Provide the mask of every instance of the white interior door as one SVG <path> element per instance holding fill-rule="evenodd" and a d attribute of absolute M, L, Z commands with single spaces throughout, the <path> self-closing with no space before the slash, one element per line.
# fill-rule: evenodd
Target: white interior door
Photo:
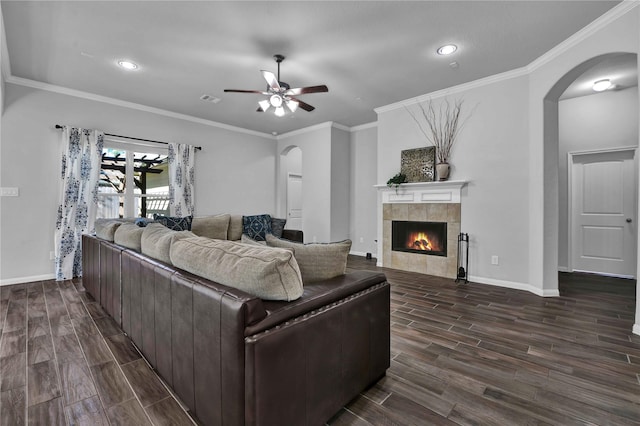
<path fill-rule="evenodd" d="M 289 173 L 287 183 L 287 219 L 286 228 L 289 229 L 302 230 L 302 175 L 294 174 Z"/>
<path fill-rule="evenodd" d="M 590 272 L 623 277 L 636 277 L 636 201 L 637 187 L 635 167 L 635 149 L 572 155 L 571 168 L 571 192 L 572 270 Z"/>

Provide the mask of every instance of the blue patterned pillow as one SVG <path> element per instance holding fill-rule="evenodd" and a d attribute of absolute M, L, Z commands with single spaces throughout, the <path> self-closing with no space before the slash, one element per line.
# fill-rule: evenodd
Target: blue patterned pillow
<path fill-rule="evenodd" d="M 168 228 L 172 230 L 179 231 L 190 231 L 192 222 L 192 216 L 180 217 L 173 217 L 165 216 L 154 214 L 154 221 L 163 225 Z"/>
<path fill-rule="evenodd" d="M 261 215 L 243 216 L 243 234 L 245 234 L 252 239 L 258 241 L 266 241 L 266 234 L 267 234 L 272 232 L 271 223 L 271 216 L 267 214 Z"/>
<path fill-rule="evenodd" d="M 271 219 L 271 233 L 275 236 L 281 239 L 283 232 L 286 223 L 286 219 L 272 218 Z"/>

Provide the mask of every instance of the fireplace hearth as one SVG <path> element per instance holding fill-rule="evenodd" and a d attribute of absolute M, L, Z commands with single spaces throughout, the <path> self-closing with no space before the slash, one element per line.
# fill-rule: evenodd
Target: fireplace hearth
<path fill-rule="evenodd" d="M 402 221 L 392 221 L 391 238 L 391 247 L 392 251 L 396 251 L 428 255 L 441 256 L 447 257 L 447 222 Z"/>

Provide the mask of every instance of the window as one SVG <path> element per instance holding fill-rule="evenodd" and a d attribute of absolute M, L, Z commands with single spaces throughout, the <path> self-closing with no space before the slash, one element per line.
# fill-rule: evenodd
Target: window
<path fill-rule="evenodd" d="M 152 147 L 139 147 L 114 141 L 105 140 L 105 147 L 102 154 L 102 162 L 98 193 L 98 207 L 97 218 L 145 217 L 152 218 L 154 213 L 169 215 L 169 189 L 167 149 Z"/>

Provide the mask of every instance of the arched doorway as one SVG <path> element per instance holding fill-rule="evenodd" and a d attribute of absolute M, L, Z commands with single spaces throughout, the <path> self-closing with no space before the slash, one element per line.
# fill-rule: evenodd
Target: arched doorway
<path fill-rule="evenodd" d="M 558 80 L 545 96 L 543 109 L 544 119 L 544 235 L 544 284 L 546 289 L 558 289 L 558 272 L 559 260 L 563 253 L 559 253 L 560 219 L 560 202 L 561 193 L 559 185 L 560 179 L 559 173 L 561 160 L 564 162 L 568 160 L 559 156 L 560 142 L 559 101 L 565 91 L 578 79 L 590 70 L 606 61 L 610 61 L 625 55 L 633 55 L 635 64 L 637 61 L 637 55 L 633 53 L 616 52 L 598 56 L 584 62 L 575 67 Z M 635 82 L 637 86 L 637 68 L 636 70 Z M 637 229 L 634 237 L 637 241 Z M 634 143 L 637 147 L 637 139 Z"/>
<path fill-rule="evenodd" d="M 282 150 L 280 154 L 279 182 L 278 186 L 280 195 L 278 207 L 279 215 L 287 218 L 286 228 L 303 230 L 302 224 L 304 212 L 302 206 L 302 186 L 303 182 L 302 159 L 302 151 L 300 147 L 292 145 Z"/>

